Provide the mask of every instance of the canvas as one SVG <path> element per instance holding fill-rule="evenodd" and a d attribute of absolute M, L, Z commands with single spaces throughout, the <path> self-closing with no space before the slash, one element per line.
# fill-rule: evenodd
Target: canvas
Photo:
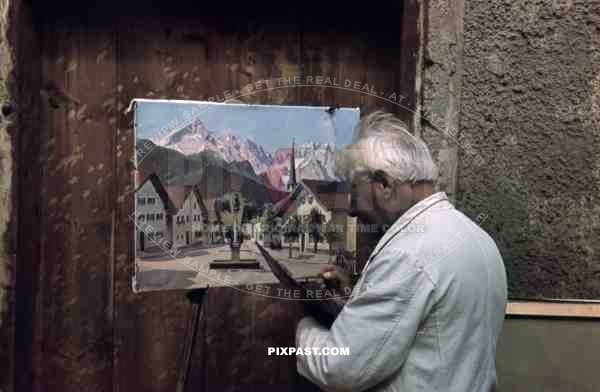
<path fill-rule="evenodd" d="M 132 159 L 135 166 L 135 209 L 130 217 L 135 223 L 135 272 L 133 287 L 135 291 L 163 290 L 223 286 L 248 288 L 277 281 L 255 244 L 260 243 L 299 280 L 315 277 L 325 263 L 338 264 L 352 272 L 356 269 L 356 219 L 348 216 L 350 201 L 349 189 L 336 171 L 335 160 L 337 152 L 351 142 L 354 130 L 360 119 L 359 108 L 343 108 L 261 105 L 188 101 L 150 100 L 133 101 L 136 146 Z"/>

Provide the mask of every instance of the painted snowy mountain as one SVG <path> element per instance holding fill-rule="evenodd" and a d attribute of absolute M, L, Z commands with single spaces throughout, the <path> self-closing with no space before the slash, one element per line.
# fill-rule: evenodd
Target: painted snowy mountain
<path fill-rule="evenodd" d="M 190 155 L 200 153 L 206 151 L 212 151 L 228 163 L 233 162 L 237 162 L 248 161 L 256 173 L 261 173 L 265 171 L 272 160 L 272 155 L 256 142 L 249 138 L 236 136 L 232 132 L 227 131 L 220 135 L 216 135 L 208 130 L 205 126 L 199 119 L 195 119 L 193 122 L 178 130 L 168 137 L 156 141 L 156 144 L 168 148 L 175 150 L 186 155 Z"/>
<path fill-rule="evenodd" d="M 296 176 L 297 180 L 303 179 L 326 180 L 336 180 L 334 163 L 335 161 L 335 148 L 333 144 L 319 143 L 308 143 L 295 146 L 295 158 Z M 291 149 L 282 149 L 277 151 L 270 166 L 266 174 L 272 186 L 284 190 L 289 178 L 289 161 L 291 157 Z"/>
<path fill-rule="evenodd" d="M 267 177 L 267 183 L 276 188 L 285 189 L 289 176 L 289 161 L 291 157 L 291 148 L 284 146 L 273 154 L 250 138 L 235 135 L 230 131 L 226 131 L 221 134 L 216 134 L 207 129 L 200 119 L 195 119 L 193 122 L 174 132 L 168 137 L 155 141 L 156 145 L 175 150 L 186 155 L 198 154 L 204 152 L 213 153 L 227 163 L 248 161 L 256 174 Z M 334 169 L 335 149 L 334 144 L 318 143 L 308 143 L 295 146 L 296 179 L 336 180 Z"/>

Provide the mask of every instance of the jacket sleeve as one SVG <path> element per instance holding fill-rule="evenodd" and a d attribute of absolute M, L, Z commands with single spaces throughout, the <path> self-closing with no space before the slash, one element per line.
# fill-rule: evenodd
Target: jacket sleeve
<path fill-rule="evenodd" d="M 309 317 L 302 318 L 296 329 L 296 348 L 318 347 L 321 351 L 325 348 L 349 348 L 349 355 L 296 355 L 298 372 L 326 391 L 362 391 L 374 386 L 399 370 L 405 361 L 419 326 L 431 309 L 435 285 L 424 266 L 424 262 L 417 261 L 414 256 L 398 248 L 388 246 L 370 262 L 356 286 L 354 292 L 329 330 Z"/>

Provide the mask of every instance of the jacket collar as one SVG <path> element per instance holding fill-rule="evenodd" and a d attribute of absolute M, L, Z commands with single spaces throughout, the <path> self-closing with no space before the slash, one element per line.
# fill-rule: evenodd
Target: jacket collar
<path fill-rule="evenodd" d="M 369 258 L 369 261 L 377 255 L 393 237 L 412 222 L 417 217 L 429 209 L 436 204 L 448 200 L 447 196 L 445 192 L 438 192 L 429 196 L 415 204 L 396 220 L 392 226 L 388 229 L 379 241 Z"/>

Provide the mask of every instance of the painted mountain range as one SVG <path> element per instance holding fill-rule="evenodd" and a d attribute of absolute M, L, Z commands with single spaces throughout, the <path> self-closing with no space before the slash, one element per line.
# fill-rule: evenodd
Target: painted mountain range
<path fill-rule="evenodd" d="M 192 122 L 163 139 L 155 141 L 156 145 L 177 151 L 187 156 L 203 153 L 210 153 L 228 163 L 241 162 L 248 162 L 256 174 L 263 177 L 267 176 L 267 182 L 275 188 L 284 189 L 289 176 L 289 161 L 291 157 L 291 146 L 283 146 L 273 153 L 248 137 L 234 135 L 232 131 L 227 131 L 217 134 L 207 129 L 200 119 L 196 119 Z M 335 148 L 333 144 L 321 143 L 307 143 L 295 146 L 296 175 L 298 179 L 334 180 L 336 177 L 334 172 Z"/>
<path fill-rule="evenodd" d="M 193 122 L 170 135 L 170 136 L 157 141 L 155 144 L 175 150 L 186 155 L 197 154 L 206 151 L 211 151 L 228 163 L 235 162 L 248 161 L 252 166 L 256 173 L 261 173 L 265 171 L 272 159 L 271 154 L 266 151 L 259 145 L 249 138 L 241 138 L 234 135 L 230 132 L 225 132 L 221 135 L 216 135 L 208 130 L 199 119 L 195 119 Z"/>

